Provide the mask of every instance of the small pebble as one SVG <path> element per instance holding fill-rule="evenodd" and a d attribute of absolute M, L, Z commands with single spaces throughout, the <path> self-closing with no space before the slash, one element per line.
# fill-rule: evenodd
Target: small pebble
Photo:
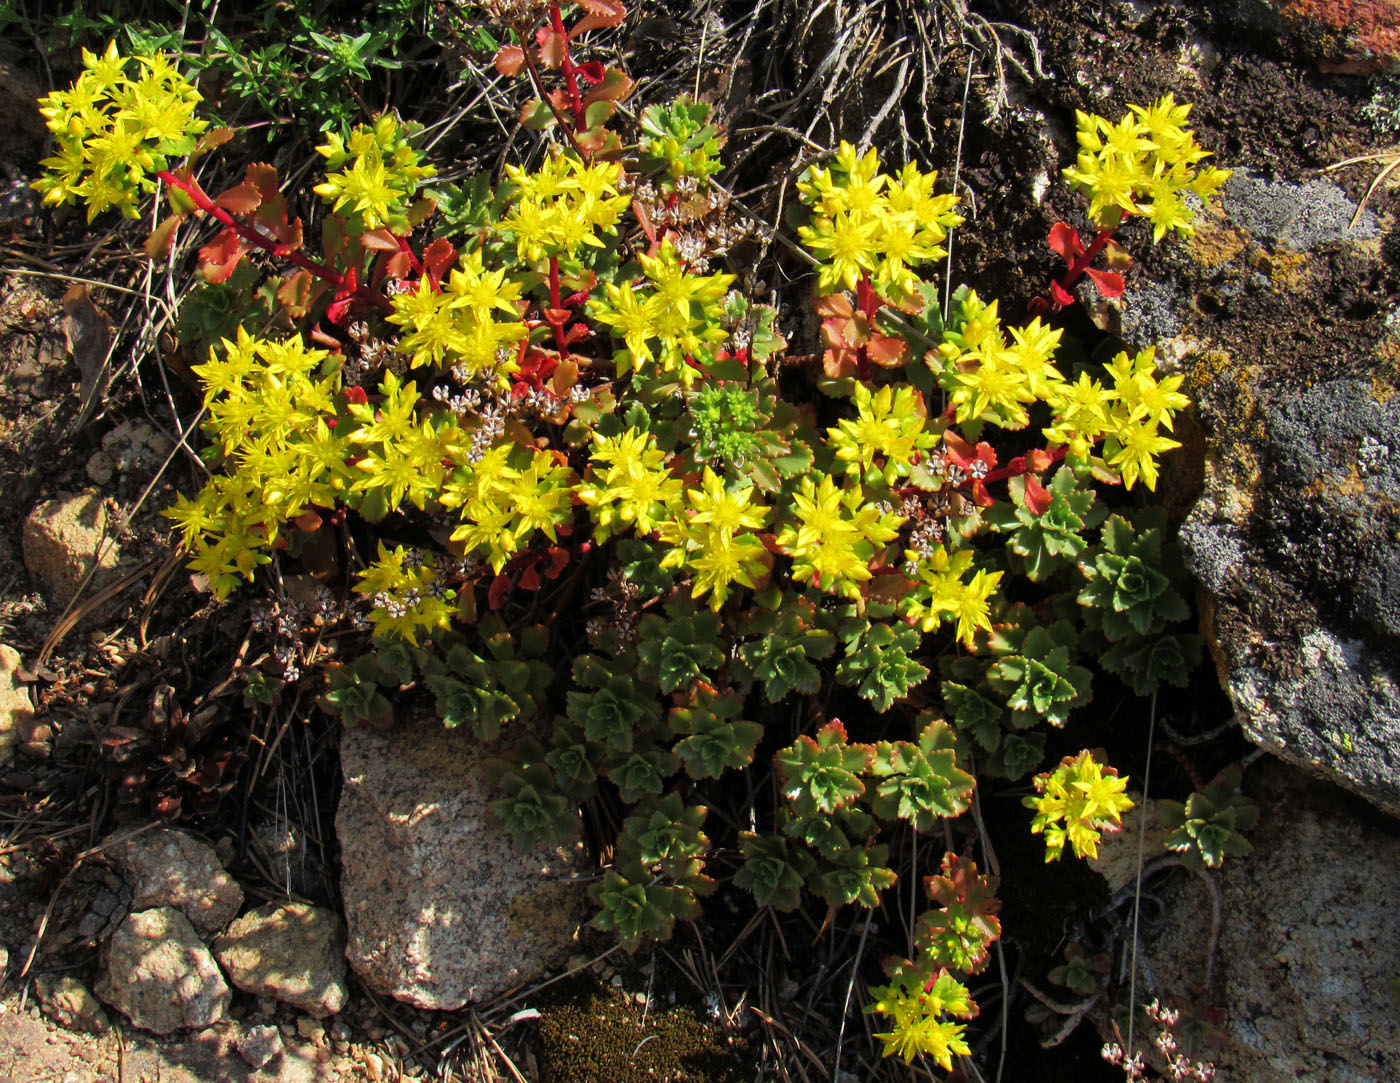
<path fill-rule="evenodd" d="M 239 1054 L 249 1066 L 256 1070 L 262 1068 L 282 1052 L 284 1047 L 281 1033 L 276 1027 L 268 1025 L 250 1027 L 238 1041 L 236 1046 Z"/>
<path fill-rule="evenodd" d="M 330 1035 L 333 1039 L 342 1040 L 348 1040 L 351 1034 L 349 1026 L 343 1019 L 337 1017 L 332 1019 L 329 1028 Z"/>
<path fill-rule="evenodd" d="M 309 1016 L 300 1016 L 296 1022 L 296 1033 L 302 1038 L 311 1042 L 319 1047 L 324 1045 L 326 1038 L 324 1026 L 320 1022 Z"/>

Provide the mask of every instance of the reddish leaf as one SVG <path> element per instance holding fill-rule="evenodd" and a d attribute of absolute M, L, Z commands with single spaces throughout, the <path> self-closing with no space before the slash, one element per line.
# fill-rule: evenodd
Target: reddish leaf
<path fill-rule="evenodd" d="M 224 191 L 214 198 L 214 204 L 236 215 L 248 215 L 255 211 L 262 204 L 262 194 L 256 186 L 245 181 Z"/>
<path fill-rule="evenodd" d="M 391 254 L 387 254 L 378 268 L 375 280 L 377 284 L 382 278 L 387 277 L 401 281 L 407 278 L 414 269 L 409 251 L 401 250 Z"/>
<path fill-rule="evenodd" d="M 1025 476 L 1024 500 L 1027 509 L 1037 516 L 1043 515 L 1050 507 L 1052 500 L 1052 495 L 1039 481 L 1035 475 L 1029 474 Z"/>
<path fill-rule="evenodd" d="M 1102 295 L 1108 299 L 1113 299 L 1121 295 L 1125 289 L 1125 281 L 1121 275 L 1112 271 L 1104 271 L 1086 267 L 1085 273 L 1094 283 Z"/>
<path fill-rule="evenodd" d="M 595 60 L 576 68 L 576 73 L 592 85 L 596 85 L 604 79 L 604 67 L 601 61 Z"/>
<path fill-rule="evenodd" d="M 623 101 L 629 96 L 635 86 L 635 82 L 620 68 L 606 68 L 602 80 L 582 99 L 585 107 L 600 101 Z"/>
<path fill-rule="evenodd" d="M 569 31 L 570 40 L 593 29 L 611 28 L 620 24 L 626 14 L 626 8 L 617 0 L 581 0 L 580 6 L 586 13 Z"/>
<path fill-rule="evenodd" d="M 201 270 L 206 281 L 212 284 L 222 283 L 231 276 L 246 250 L 242 241 L 232 229 L 224 229 L 207 245 L 200 249 Z"/>
<path fill-rule="evenodd" d="M 495 58 L 495 66 L 498 73 L 504 76 L 512 77 L 518 74 L 524 64 L 524 53 L 521 45 L 509 44 L 501 47 Z"/>
<path fill-rule="evenodd" d="M 817 299 L 814 305 L 814 309 L 819 316 L 830 317 L 838 316 L 850 317 L 855 311 L 849 296 L 843 292 L 838 292 Z"/>
<path fill-rule="evenodd" d="M 634 214 L 642 228 L 650 244 L 654 245 L 659 240 L 655 225 L 651 222 L 649 214 L 641 203 L 633 200 L 632 209 Z"/>
<path fill-rule="evenodd" d="M 1024 455 L 1024 463 L 1029 471 L 1037 474 L 1046 470 L 1057 461 L 1054 455 L 1050 452 L 1040 448 L 1035 448 Z"/>
<path fill-rule="evenodd" d="M 561 547 L 551 546 L 548 551 L 549 564 L 545 571 L 546 577 L 551 580 L 556 580 L 570 561 L 570 551 Z"/>
<path fill-rule="evenodd" d="M 1067 265 L 1071 265 L 1085 252 L 1085 248 L 1077 230 L 1063 222 L 1057 222 L 1051 228 L 1048 238 L 1049 247 L 1064 259 Z"/>
<path fill-rule="evenodd" d="M 345 390 L 345 396 L 348 403 L 359 405 L 366 405 L 368 401 L 367 394 L 362 386 L 351 386 Z"/>
<path fill-rule="evenodd" d="M 550 28 L 541 26 L 536 33 L 539 61 L 545 68 L 556 69 L 562 66 L 564 53 L 564 39 Z"/>
<path fill-rule="evenodd" d="M 361 243 L 365 248 L 373 250 L 395 252 L 400 251 L 401 247 L 399 238 L 391 231 L 387 229 L 377 229 L 364 232 L 361 237 Z"/>
<path fill-rule="evenodd" d="M 496 575 L 488 592 L 488 606 L 491 611 L 497 611 L 504 605 L 506 597 L 510 589 L 513 577 L 505 574 Z"/>
<path fill-rule="evenodd" d="M 525 568 L 520 577 L 519 586 L 523 589 L 529 591 L 538 591 L 541 584 L 538 569 L 538 562 L 534 561 Z"/>
<path fill-rule="evenodd" d="M 423 251 L 421 262 L 428 273 L 434 280 L 441 279 L 448 268 L 456 261 L 458 253 L 456 247 L 445 238 L 437 238 Z"/>
<path fill-rule="evenodd" d="M 264 201 L 270 201 L 280 194 L 280 183 L 276 167 L 268 163 L 255 162 L 249 165 L 245 173 L 245 181 L 256 186 L 261 193 Z"/>
<path fill-rule="evenodd" d="M 293 318 L 300 319 L 306 315 L 310 306 L 313 277 L 308 270 L 300 270 L 286 279 L 276 292 L 276 298 Z"/>
<path fill-rule="evenodd" d="M 1075 298 L 1062 287 L 1059 282 L 1052 282 L 1050 289 L 1051 300 L 1055 306 L 1062 307 L 1073 305 Z"/>
<path fill-rule="evenodd" d="M 323 523 L 322 517 L 318 513 L 313 510 L 309 510 L 295 518 L 294 522 L 299 529 L 305 533 L 311 533 L 319 529 Z"/>

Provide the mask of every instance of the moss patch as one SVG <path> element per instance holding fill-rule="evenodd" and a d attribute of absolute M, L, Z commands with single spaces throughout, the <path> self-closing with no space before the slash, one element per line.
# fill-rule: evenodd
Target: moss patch
<path fill-rule="evenodd" d="M 747 1078 L 741 1070 L 746 1061 L 751 1065 L 747 1040 L 707 1021 L 699 1010 L 681 1003 L 658 1011 L 654 1005 L 642 1023 L 643 1007 L 633 1002 L 623 990 L 604 985 L 593 977 L 580 977 L 561 983 L 556 992 L 557 1004 L 541 1008 L 539 1059 L 543 1083 L 635 1083 L 740 1083 Z"/>

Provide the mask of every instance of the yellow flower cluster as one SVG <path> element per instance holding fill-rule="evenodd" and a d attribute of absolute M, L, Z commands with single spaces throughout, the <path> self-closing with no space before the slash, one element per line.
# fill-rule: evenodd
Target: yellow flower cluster
<path fill-rule="evenodd" d="M 924 173 L 910 162 L 897 177 L 881 173 L 878 152 L 872 148 L 861 156 L 851 144 L 843 141 L 829 168 L 811 167 L 798 182 L 799 199 L 814 212 L 811 224 L 798 228 L 799 240 L 822 261 L 817 285 L 823 294 L 840 289 L 854 290 L 861 279 L 868 276 L 877 294 L 897 304 L 915 297 L 918 279 L 912 268 L 947 255 L 941 246 L 949 230 L 964 220 L 952 211 L 958 196 L 933 194 L 937 172 Z"/>
<path fill-rule="evenodd" d="M 1152 223 L 1154 243 L 1161 241 L 1169 231 L 1188 238 L 1193 232 L 1194 210 L 1181 198 L 1185 191 L 1207 202 L 1232 171 L 1209 167 L 1194 168 L 1210 154 L 1198 145 L 1190 128 L 1183 127 L 1192 106 L 1176 103 L 1170 93 L 1149 106 L 1129 105 L 1129 112 L 1116 122 L 1078 110 L 1076 114 L 1079 149 L 1076 165 L 1062 170 L 1067 181 L 1089 199 L 1089 217 L 1100 230 L 1116 227 L 1126 215 L 1142 215 Z"/>
<path fill-rule="evenodd" d="M 755 532 L 763 526 L 772 509 L 757 503 L 752 483 L 726 485 L 724 479 L 705 466 L 700 487 L 686 490 L 686 498 L 692 507 L 659 524 L 658 538 L 671 547 L 660 563 L 663 568 L 684 568 L 692 574 L 692 598 L 709 593 L 711 609 L 721 609 L 734 583 L 751 588 L 769 567 L 767 550 Z"/>
<path fill-rule="evenodd" d="M 1112 391 L 1084 372 L 1076 382 L 1057 385 L 1048 399 L 1057 419 L 1056 424 L 1042 431 L 1051 443 L 1068 445 L 1071 456 L 1086 460 L 1095 442 L 1104 439 L 1103 456 L 1108 467 L 1117 471 L 1128 490 L 1140 479 L 1154 491 L 1158 475 L 1156 457 L 1180 444 L 1160 434 L 1159 426 L 1172 431 L 1174 414 L 1187 407 L 1190 399 L 1179 390 L 1184 377 L 1176 374 L 1159 380 L 1156 374 L 1155 347 L 1148 347 L 1130 359 L 1126 352 L 1120 352 L 1106 369 L 1115 384 Z"/>
<path fill-rule="evenodd" d="M 616 533 L 631 527 L 640 535 L 653 535 L 661 523 L 675 516 L 682 503 L 683 482 L 671 474 L 665 463 L 667 454 L 656 446 L 652 435 L 631 427 L 616 437 L 595 436 L 592 454 L 593 480 L 579 485 L 575 491 L 582 503 L 590 508 L 595 525 L 595 539 L 601 543 Z"/>
<path fill-rule="evenodd" d="M 155 187 L 150 175 L 169 167 L 169 157 L 187 155 L 195 148 L 195 137 L 207 128 L 207 123 L 193 114 L 202 97 L 162 53 L 125 59 L 112 41 L 102 56 L 83 50 L 84 69 L 72 86 L 39 99 L 40 110 L 57 143 L 58 153 L 40 163 L 47 172 L 32 184 L 47 204 L 59 206 L 81 201 L 87 205 L 89 222 L 105 209 L 115 208 L 128 218 L 138 217 L 138 195 Z M 133 63 L 140 70 L 135 79 L 127 74 Z"/>
<path fill-rule="evenodd" d="M 793 498 L 793 521 L 784 523 L 775 543 L 781 551 L 794 558 L 793 579 L 854 599 L 860 598 L 860 584 L 872 578 L 869 565 L 873 557 L 897 536 L 905 519 L 866 503 L 860 484 L 856 483 L 845 489 L 838 489 L 830 475 L 823 475 L 819 486 L 809 477 L 803 479 L 800 490 Z"/>
<path fill-rule="evenodd" d="M 972 291 L 961 304 L 957 321 L 945 334 L 945 341 L 927 356 L 955 410 L 956 423 L 989 422 L 1007 429 L 1021 429 L 1029 423 L 1028 405 L 1048 398 L 1064 378 L 1052 362 L 1062 334 L 1061 329 L 1045 326 L 1038 317 L 1021 327 L 1007 329 L 1000 323 L 997 300 L 987 305 Z"/>
<path fill-rule="evenodd" d="M 523 289 L 522 282 L 508 278 L 503 270 L 486 270 L 480 249 L 464 255 L 440 290 L 425 277 L 416 288 L 391 297 L 393 312 L 388 319 L 406 330 L 397 348 L 410 356 L 410 367 L 432 366 L 446 368 L 461 365 L 469 378 L 484 377 L 500 389 L 508 386 L 510 374 L 519 370 L 513 347 L 527 337 L 526 325 L 518 319 L 498 319 L 497 313 L 518 317 Z"/>
<path fill-rule="evenodd" d="M 1032 780 L 1039 796 L 1023 797 L 1023 805 L 1036 811 L 1031 828 L 1032 833 L 1044 833 L 1047 850 L 1046 863 L 1061 858 L 1067 841 L 1077 857 L 1097 857 L 1097 845 L 1103 831 L 1116 831 L 1121 823 L 1121 814 L 1135 805 L 1124 793 L 1128 779 L 1119 777 L 1114 769 L 1097 764 L 1091 752 L 1086 750 L 1076 756 L 1066 757 L 1053 771 L 1039 774 Z"/>
<path fill-rule="evenodd" d="M 598 233 L 616 234 L 618 223 L 630 199 L 617 191 L 623 169 L 618 162 L 585 162 L 570 154 L 558 153 L 548 158 L 534 174 L 509 164 L 505 170 L 515 189 L 511 214 L 499 223 L 499 228 L 514 237 L 519 259 L 533 264 L 549 257 L 574 257 L 582 246 L 605 247 Z"/>
<path fill-rule="evenodd" d="M 724 297 L 737 276 L 730 274 L 699 275 L 685 268 L 669 238 L 662 243 L 655 255 L 638 257 L 650 289 L 604 284 L 605 299 L 589 299 L 588 313 L 624 341 L 625 348 L 613 356 L 620 376 L 634 368 L 644 376 L 657 370 L 677 378 L 688 388 L 701 373 L 691 362 L 713 362 L 715 346 L 729 337 L 722 323 Z"/>
<path fill-rule="evenodd" d="M 406 551 L 402 545 L 390 550 L 381 540 L 378 544 L 377 559 L 359 574 L 356 591 L 372 600 L 370 618 L 376 635 L 397 637 L 416 645 L 418 632 L 446 629 L 460 608 L 456 603 L 457 592 L 444 586 L 431 554 Z"/>
<path fill-rule="evenodd" d="M 437 173 L 435 167 L 423 163 L 421 154 L 411 145 L 406 128 L 389 112 L 378 117 L 372 126 L 357 125 L 346 140 L 336 133 L 329 133 L 326 143 L 315 148 L 327 161 L 327 180 L 312 190 L 332 204 L 334 211 L 358 220 L 365 231 L 386 227 L 397 233 L 407 233 L 411 228 L 408 216 L 420 181 Z"/>
<path fill-rule="evenodd" d="M 978 1010 L 967 987 L 945 972 L 940 974 L 925 987 L 910 988 L 907 982 L 871 991 L 881 994 L 869 1010 L 886 1017 L 890 1030 L 874 1035 L 884 1041 L 884 1056 L 899 1055 L 909 1064 L 920 1055 L 929 1056 L 946 1071 L 951 1071 L 953 1055 L 969 1055 L 970 1049 L 964 1037 L 967 1025 L 944 1017 L 950 1015 L 966 1019 L 974 1017 Z"/>
<path fill-rule="evenodd" d="M 240 328 L 235 342 L 224 340 L 205 364 L 193 367 L 205 386 L 206 429 L 216 440 L 220 456 L 233 467 L 232 472 L 213 475 L 193 501 L 182 496 L 164 514 L 175 522 L 191 555 L 190 568 L 206 576 L 216 597 L 225 598 L 241 579 L 251 580 L 255 568 L 271 559 L 261 551 L 275 543 L 284 524 L 316 507 L 331 508 L 348 489 L 354 474 L 345 461 L 350 453 L 346 439 L 333 426 L 339 382 L 338 371 L 324 376 L 326 351 L 307 349 L 299 336 L 281 342 L 253 338 Z"/>
<path fill-rule="evenodd" d="M 893 487 L 899 477 L 907 477 L 916 458 L 937 444 L 939 438 L 925 428 L 926 414 L 919 393 L 907 385 L 896 390 L 890 384 L 873 393 L 866 383 L 857 381 L 851 398 L 857 410 L 857 418 L 841 420 L 836 427 L 828 428 L 828 443 L 847 474 L 865 479 L 870 483 Z"/>
<path fill-rule="evenodd" d="M 377 495 L 382 501 L 382 514 L 395 511 L 405 498 L 420 509 L 436 497 L 443 484 L 448 461 L 464 461 L 464 447 L 469 439 L 451 414 L 443 412 L 432 418 L 420 417 L 415 409 L 421 398 L 413 381 L 403 385 L 392 372 L 387 372 L 379 388 L 383 398 L 377 405 L 351 403 L 347 410 L 358 423 L 348 440 L 362 452 L 356 464 L 361 476 L 351 485 L 354 492 Z"/>
<path fill-rule="evenodd" d="M 1042 431 L 1051 444 L 1067 445 L 1070 456 L 1086 463 L 1100 440 L 1105 467 L 1117 472 L 1128 490 L 1140 480 L 1154 490 L 1158 475 L 1156 457 L 1180 444 L 1160 434 L 1160 428 L 1173 429 L 1173 416 L 1190 404 L 1179 389 L 1184 377 L 1178 375 L 1157 379 L 1153 346 L 1131 358 L 1121 352 L 1108 367 L 1112 390 L 1085 372 L 1070 383 L 1053 364 L 1061 333 L 1042 324 L 1038 317 L 1019 329 L 1003 327 L 994 301 L 985 305 L 973 291 L 963 300 L 945 335 L 945 341 L 926 356 L 949 398 L 957 424 L 992 423 L 1009 430 L 1027 426 L 1031 404 L 1045 402 L 1055 421 Z"/>
<path fill-rule="evenodd" d="M 974 552 L 970 549 L 957 549 L 950 552 L 940 544 L 927 556 L 911 550 L 905 552 L 906 559 L 918 567 L 914 589 L 900 600 L 899 613 L 926 633 L 934 632 L 946 621 L 956 622 L 956 635 L 969 648 L 978 629 L 991 630 L 990 600 L 1005 572 L 979 568 L 974 571 Z M 965 579 L 969 572 L 973 573 L 970 579 Z"/>
<path fill-rule="evenodd" d="M 439 499 L 443 505 L 457 509 L 461 521 L 449 538 L 462 545 L 467 553 L 484 551 L 488 563 L 496 573 L 540 531 L 552 541 L 558 541 L 558 528 L 572 521 L 574 473 L 561 458 L 547 451 L 527 449 L 512 442 L 494 445 L 475 462 L 458 466 L 443 487 Z"/>

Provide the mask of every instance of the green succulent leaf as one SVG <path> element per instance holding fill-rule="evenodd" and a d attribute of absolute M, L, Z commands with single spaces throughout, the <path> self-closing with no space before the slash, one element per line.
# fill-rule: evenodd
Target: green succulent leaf
<path fill-rule="evenodd" d="M 921 638 L 918 630 L 906 624 L 871 623 L 866 625 L 864 632 L 847 638 L 847 654 L 835 670 L 838 683 L 852 686 L 881 713 L 887 711 L 893 703 L 906 697 L 911 689 L 928 677 L 929 670 L 909 655 L 918 648 Z"/>
<path fill-rule="evenodd" d="M 754 751 L 763 734 L 762 725 L 736 717 L 742 706 L 738 697 L 731 693 L 719 693 L 705 683 L 697 683 L 687 705 L 673 708 L 670 714 L 671 726 L 677 734 L 685 734 L 672 749 L 685 765 L 687 771 L 693 779 L 718 778 L 726 769 L 740 769 L 752 762 Z"/>
<path fill-rule="evenodd" d="M 809 853 L 780 836 L 744 832 L 740 844 L 744 862 L 734 876 L 735 885 L 750 892 L 760 906 L 770 906 L 779 911 L 792 911 L 800 905 L 802 888 L 806 878 L 815 867 L 815 861 Z"/>
<path fill-rule="evenodd" d="M 869 768 L 874 756 L 874 749 L 867 745 L 848 744 L 844 726 L 836 719 L 819 729 L 815 738 L 801 734 L 794 743 L 776 754 L 774 760 L 784 779 L 784 796 L 800 810 L 814 809 L 829 813 L 852 804 L 866 791 L 860 776 Z"/>

